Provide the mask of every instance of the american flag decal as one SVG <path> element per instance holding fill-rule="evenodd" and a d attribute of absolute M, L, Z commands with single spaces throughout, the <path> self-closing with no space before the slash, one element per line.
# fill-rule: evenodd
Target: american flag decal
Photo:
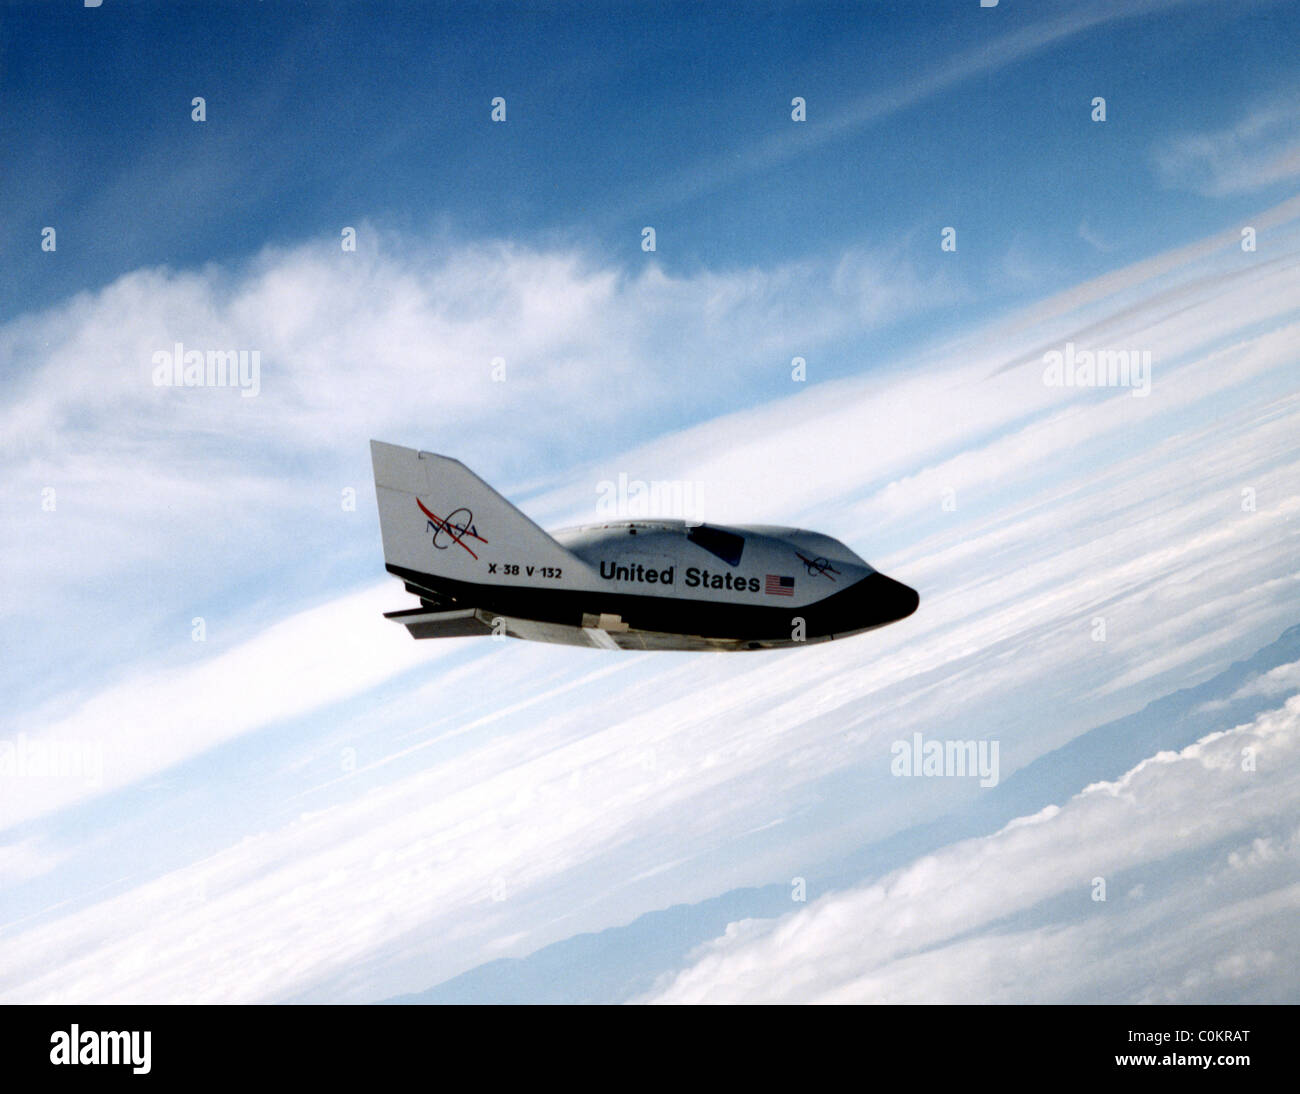
<path fill-rule="evenodd" d="M 765 593 L 769 595 L 793 596 L 795 580 L 793 576 L 783 576 L 767 574 L 765 578 Z"/>

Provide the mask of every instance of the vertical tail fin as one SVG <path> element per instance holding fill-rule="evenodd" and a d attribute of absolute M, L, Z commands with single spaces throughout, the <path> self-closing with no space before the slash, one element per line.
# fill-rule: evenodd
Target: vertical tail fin
<path fill-rule="evenodd" d="M 529 518 L 458 461 L 451 458 L 371 440 L 371 449 L 385 560 L 390 568 L 470 583 L 498 585 L 539 585 L 542 570 L 563 572 L 560 578 L 547 578 L 545 585 L 570 588 L 589 569 Z"/>

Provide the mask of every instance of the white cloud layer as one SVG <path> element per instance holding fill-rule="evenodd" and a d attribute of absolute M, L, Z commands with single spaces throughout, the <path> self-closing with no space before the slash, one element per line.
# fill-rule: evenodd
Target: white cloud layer
<path fill-rule="evenodd" d="M 829 895 L 780 920 L 738 922 L 656 993 L 659 1002 L 1072 1002 L 1161 1003 L 1294 1001 L 1298 987 L 1294 927 L 1300 908 L 1300 699 L 1299 695 L 1248 725 L 1208 736 L 1178 753 L 1159 753 L 1114 782 L 1092 785 L 1063 805 L 1012 823 L 995 835 L 955 844 L 859 889 Z"/>
<path fill-rule="evenodd" d="M 890 778 L 890 742 L 911 735 L 1000 738 L 1005 776 L 1074 736 L 1250 653 L 1296 620 L 1297 301 L 1293 258 L 1247 258 L 1219 238 L 1111 275 L 888 370 L 824 385 L 660 437 L 639 420 L 694 380 L 701 352 L 717 354 L 701 386 L 757 379 L 776 354 L 762 317 L 781 298 L 806 338 L 846 355 L 875 317 L 819 296 L 838 269 L 841 295 L 875 284 L 859 261 L 678 280 L 652 270 L 631 278 L 570 255 L 477 247 L 432 261 L 374 256 L 349 267 L 311 248 L 269 254 L 243 272 L 146 273 L 0 331 L 0 345 L 34 375 L 4 405 L 5 500 L 19 537 L 0 547 L 31 656 L 67 663 L 79 682 L 66 695 L 20 678 L 6 734 L 107 744 L 102 786 L 5 786 L 7 885 L 65 878 L 78 845 L 57 823 L 93 807 L 110 828 L 151 814 L 145 781 L 248 741 L 268 750 L 268 771 L 242 772 L 277 808 L 230 784 L 240 835 L 216 848 L 189 843 L 167 868 L 117 847 L 133 869 L 110 891 L 12 916 L 0 941 L 0 998 L 28 1001 L 370 999 L 426 987 L 490 959 L 776 877 L 961 806 L 978 788 Z M 367 508 L 366 435 L 431 446 L 493 438 L 456 454 L 493 480 L 503 468 L 530 482 L 529 512 L 548 522 L 589 516 L 597 482 L 620 472 L 706 483 L 712 519 L 804 523 L 825 529 L 922 591 L 922 610 L 904 624 L 848 642 L 767 657 L 625 656 L 513 644 L 414 643 L 377 613 L 404 600 L 331 577 L 327 560 L 354 552 L 367 576 L 380 566 L 372 520 L 338 523 L 338 487 L 352 481 Z M 263 348 L 263 394 L 160 391 L 148 383 L 149 352 L 174 340 Z M 1152 394 L 1045 387 L 1040 354 L 1066 341 L 1152 350 Z M 229 639 L 204 648 L 124 643 L 141 611 L 189 621 L 198 592 L 230 608 Z M 1078 847 L 1069 877 L 1135 871 L 1148 859 L 1107 841 L 1118 814 L 1097 791 L 1061 814 L 1095 820 L 1099 843 Z M 571 427 L 578 406 L 616 458 L 531 469 L 520 458 Z M 1219 744 L 1137 772 L 1132 786 L 1165 804 L 1158 775 L 1199 787 Z M 1267 770 L 1231 792 L 1246 817 L 1283 816 L 1295 787 Z M 1286 862 L 1290 836 L 1223 821 L 1247 858 L 1259 837 Z M 1270 211 L 1276 254 L 1295 255 L 1295 203 Z M 366 741 L 360 770 L 341 776 L 333 756 L 357 737 Z M 972 927 L 994 921 L 993 888 L 964 905 Z M 1006 844 L 1065 830 L 1051 819 L 998 836 Z M 87 353 L 106 361 L 101 390 L 78 386 Z M 286 743 L 275 729 L 309 715 L 310 734 Z M 303 569 L 297 602 L 276 587 L 288 569 Z M 55 514 L 34 503 L 41 483 L 59 484 Z M 500 353 L 514 378 L 493 388 L 487 365 Z M 1264 756 L 1292 737 L 1256 726 Z M 1267 948 L 1230 955 L 1241 969 L 1267 961 Z M 75 672 L 98 647 L 101 672 Z M 500 421 L 523 423 L 510 438 L 492 433 Z M 1034 903 L 1063 891 L 1040 879 Z M 320 588 L 355 590 L 323 604 Z"/>

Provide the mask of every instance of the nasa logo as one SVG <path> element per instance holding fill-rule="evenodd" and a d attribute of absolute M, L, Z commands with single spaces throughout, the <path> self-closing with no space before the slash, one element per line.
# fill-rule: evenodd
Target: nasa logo
<path fill-rule="evenodd" d="M 478 555 L 464 540 L 464 536 L 468 536 L 484 544 L 489 542 L 478 534 L 473 522 L 472 511 L 464 507 L 458 507 L 452 510 L 446 518 L 439 517 L 424 505 L 417 496 L 416 504 L 426 518 L 426 531 L 432 531 L 432 546 L 438 550 L 446 550 L 452 542 L 462 547 L 477 561 Z M 444 534 L 449 538 L 445 541 L 441 538 Z"/>
<path fill-rule="evenodd" d="M 809 576 L 823 576 L 834 582 L 836 574 L 841 573 L 824 557 L 809 558 L 796 550 L 796 555 L 804 565 Z"/>

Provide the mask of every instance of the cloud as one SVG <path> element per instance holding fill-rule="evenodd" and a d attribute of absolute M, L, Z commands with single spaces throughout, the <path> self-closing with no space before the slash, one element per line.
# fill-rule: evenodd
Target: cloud
<path fill-rule="evenodd" d="M 622 420 L 633 403 L 644 416 L 674 405 L 706 406 L 709 397 L 785 362 L 755 357 L 764 320 L 776 310 L 786 317 L 781 342 L 815 345 L 945 304 L 952 294 L 912 273 L 902 256 L 851 248 L 833 260 L 676 277 L 652 262 L 634 273 L 599 264 L 574 251 L 538 251 L 504 243 L 467 245 L 431 256 L 420 243 L 398 244 L 377 229 L 363 230 L 366 244 L 354 255 L 327 243 L 265 251 L 242 268 L 178 272 L 162 269 L 138 271 L 41 315 L 16 321 L 0 329 L 0 346 L 25 378 L 0 411 L 9 457 L 45 449 L 40 440 L 72 430 L 105 445 L 105 455 L 156 448 L 183 426 L 189 463 L 228 451 L 231 437 L 276 452 L 289 448 L 330 448 L 337 440 L 339 410 L 346 406 L 356 427 L 377 431 L 442 430 L 500 435 L 502 421 L 562 413 L 581 399 L 592 430 Z M 261 354 L 262 392 L 252 399 L 227 390 L 158 388 L 153 383 L 153 354 L 177 343 L 200 349 L 256 348 Z M 506 382 L 493 383 L 492 361 L 504 358 Z M 133 444 L 109 426 L 130 424 Z"/>
<path fill-rule="evenodd" d="M 0 545 L 0 561 L 9 577 L 6 611 L 14 632 L 32 635 L 0 672 L 13 681 L 11 717 L 37 702 L 86 691 L 116 669 L 124 646 L 176 651 L 197 615 L 231 633 L 231 603 L 260 595 L 285 616 L 338 582 L 337 559 L 354 560 L 345 578 L 353 587 L 374 569 L 375 533 L 367 440 L 372 437 L 453 451 L 508 492 L 562 465 L 711 415 L 714 407 L 789 389 L 789 343 L 811 353 L 882 323 L 942 305 L 949 290 L 916 275 L 899 256 L 851 247 L 829 259 L 677 277 L 652 264 L 630 272 L 569 249 L 546 251 L 493 242 L 436 248 L 363 224 L 358 253 L 342 253 L 336 241 L 270 249 L 238 266 L 136 270 L 103 289 L 0 327 L 0 354 L 16 377 L 0 399 L 0 498 L 11 533 Z M 155 387 L 153 355 L 179 344 L 189 349 L 258 351 L 261 392 L 251 399 L 230 388 Z M 535 454 L 551 451 L 553 467 L 540 469 Z M 496 359 L 504 361 L 505 382 L 492 380 Z M 892 284 L 884 305 L 872 286 Z"/>
<path fill-rule="evenodd" d="M 1232 700 L 1257 696 L 1275 696 L 1300 688 L 1300 661 L 1278 666 L 1268 672 L 1256 677 L 1244 684 L 1231 696 Z"/>
<path fill-rule="evenodd" d="M 973 47 L 955 54 L 945 51 L 941 62 L 891 87 L 867 93 L 842 105 L 831 103 L 825 118 L 797 125 L 786 125 L 782 130 L 679 172 L 660 183 L 655 189 L 629 199 L 627 205 L 649 208 L 688 201 L 719 187 L 810 154 L 826 144 L 840 140 L 913 107 L 976 76 L 1001 70 L 1052 46 L 1109 23 L 1194 4 L 1200 0 L 1130 0 L 1126 3 L 1105 0 L 1085 8 L 1060 4 L 1039 5 L 1047 11 L 1033 23 L 997 34 L 997 14 L 989 11 L 988 37 Z"/>
<path fill-rule="evenodd" d="M 0 770 L 0 830 L 145 779 L 246 732 L 333 705 L 415 665 L 435 662 L 440 650 L 419 647 L 381 615 L 391 604 L 393 589 L 386 582 L 267 625 L 260 633 L 195 665 L 142 666 L 62 716 L 51 716 L 48 710 L 36 712 L 28 731 L 13 738 L 19 752 L 37 747 L 55 754 L 93 750 L 98 760 L 93 779 L 78 770 L 68 773 L 33 773 L 31 767 Z"/>
<path fill-rule="evenodd" d="M 21 883 L 46 874 L 55 869 L 68 858 L 67 852 L 57 851 L 42 841 L 34 838 L 0 844 L 0 883 L 7 886 Z"/>
<path fill-rule="evenodd" d="M 1152 148 L 1151 159 L 1161 183 L 1168 188 L 1188 190 L 1210 197 L 1225 197 L 1255 192 L 1300 178 L 1300 110 L 1292 95 L 1283 100 L 1257 106 L 1233 124 L 1225 128 L 1169 138 Z"/>
<path fill-rule="evenodd" d="M 1106 253 L 1114 250 L 1117 245 L 1113 242 L 1104 238 L 1083 219 L 1078 226 L 1076 232 L 1080 239 L 1099 252 Z"/>
<path fill-rule="evenodd" d="M 1063 805 L 1007 826 L 995 835 L 956 844 L 866 886 L 829 895 L 779 920 L 739 923 L 701 951 L 689 967 L 665 981 L 652 998 L 661 1002 L 1124 1002 L 1285 1001 L 1296 992 L 1295 969 L 1287 958 L 1300 889 L 1300 695 L 1248 725 L 1208 736 L 1178 753 L 1160 753 L 1114 782 L 1092 785 Z"/>
<path fill-rule="evenodd" d="M 44 906 L 38 879 L 22 890 L 23 925 L 2 943 L 0 993 L 13 1000 L 369 999 L 426 987 L 481 962 L 745 884 L 761 884 L 958 807 L 979 789 L 890 778 L 890 742 L 911 734 L 999 737 L 1004 777 L 1053 747 L 1257 647 L 1294 621 L 1295 300 L 1287 264 L 1262 260 L 1245 274 L 1222 252 L 1198 249 L 1181 269 L 1167 256 L 864 376 L 824 384 L 676 431 L 639 420 L 644 408 L 619 388 L 605 411 L 624 423 L 607 461 L 562 454 L 527 469 L 530 514 L 544 520 L 590 512 L 596 482 L 622 469 L 722 485 L 713 518 L 821 526 L 922 590 L 923 611 L 897 627 L 847 642 L 767 658 L 633 657 L 505 643 L 414 643 L 378 615 L 402 599 L 396 582 L 321 601 L 340 582 L 320 561 L 355 553 L 366 575 L 379 566 L 373 527 L 338 525 L 339 462 L 321 472 L 356 399 L 357 429 L 425 445 L 433 435 L 510 493 L 504 449 L 474 438 L 505 412 L 522 427 L 502 444 L 532 454 L 572 422 L 574 406 L 535 386 L 538 375 L 564 387 L 569 352 L 584 386 L 617 372 L 654 403 L 699 368 L 697 353 L 660 356 L 659 329 L 709 330 L 724 366 L 753 379 L 766 365 L 760 310 L 795 285 L 803 331 L 834 314 L 846 346 L 863 321 L 842 305 L 870 279 L 854 256 L 831 304 L 817 303 L 839 261 L 731 276 L 625 275 L 570 256 L 485 247 L 422 266 L 401 260 L 344 267 L 311 249 L 269 254 L 246 270 L 146 275 L 113 289 L 147 313 L 115 343 L 109 304 L 91 297 L 3 332 L 43 378 L 7 405 L 23 439 L 8 450 L 78 497 L 58 510 L 62 540 L 28 532 L 12 559 L 34 612 L 64 585 L 84 602 L 87 585 L 69 577 L 91 534 L 115 548 L 93 560 L 116 589 L 99 636 L 46 622 L 28 644 L 67 642 L 71 667 L 97 637 L 118 660 L 65 696 L 19 691 L 10 721 L 56 740 L 107 736 L 106 794 L 17 786 L 10 817 L 61 854 L 90 815 L 108 826 L 133 874 L 100 893 L 59 866 L 43 878 L 82 894 L 71 905 Z M 106 338 L 111 360 L 146 369 L 157 323 L 190 317 L 180 337 L 269 346 L 262 394 L 166 392 L 109 368 L 104 404 L 74 388 L 77 355 Z M 565 297 L 531 335 L 543 368 L 519 389 L 440 370 L 435 394 L 380 323 L 352 342 L 347 321 L 322 331 L 311 281 L 345 318 L 372 296 L 406 341 L 436 334 L 483 357 L 491 325 L 544 311 L 548 290 Z M 1153 395 L 1045 388 L 1037 371 L 996 366 L 1088 326 L 1159 350 Z M 150 797 L 145 781 L 243 741 L 259 763 L 222 788 L 222 810 L 239 818 L 214 847 L 185 827 L 195 792 Z M 195 594 L 225 579 L 235 635 L 209 655 L 185 639 L 124 659 L 126 616 L 156 602 L 188 623 Z M 177 844 L 157 859 L 128 843 L 133 822 L 175 819 Z M 337 749 L 363 737 L 357 771 L 339 774 Z M 301 569 L 303 607 L 276 586 Z M 1253 513 L 1240 506 L 1242 484 L 1257 491 Z M 1096 615 L 1107 620 L 1106 642 L 1091 638 Z M 273 591 L 250 598 L 251 574 Z"/>

